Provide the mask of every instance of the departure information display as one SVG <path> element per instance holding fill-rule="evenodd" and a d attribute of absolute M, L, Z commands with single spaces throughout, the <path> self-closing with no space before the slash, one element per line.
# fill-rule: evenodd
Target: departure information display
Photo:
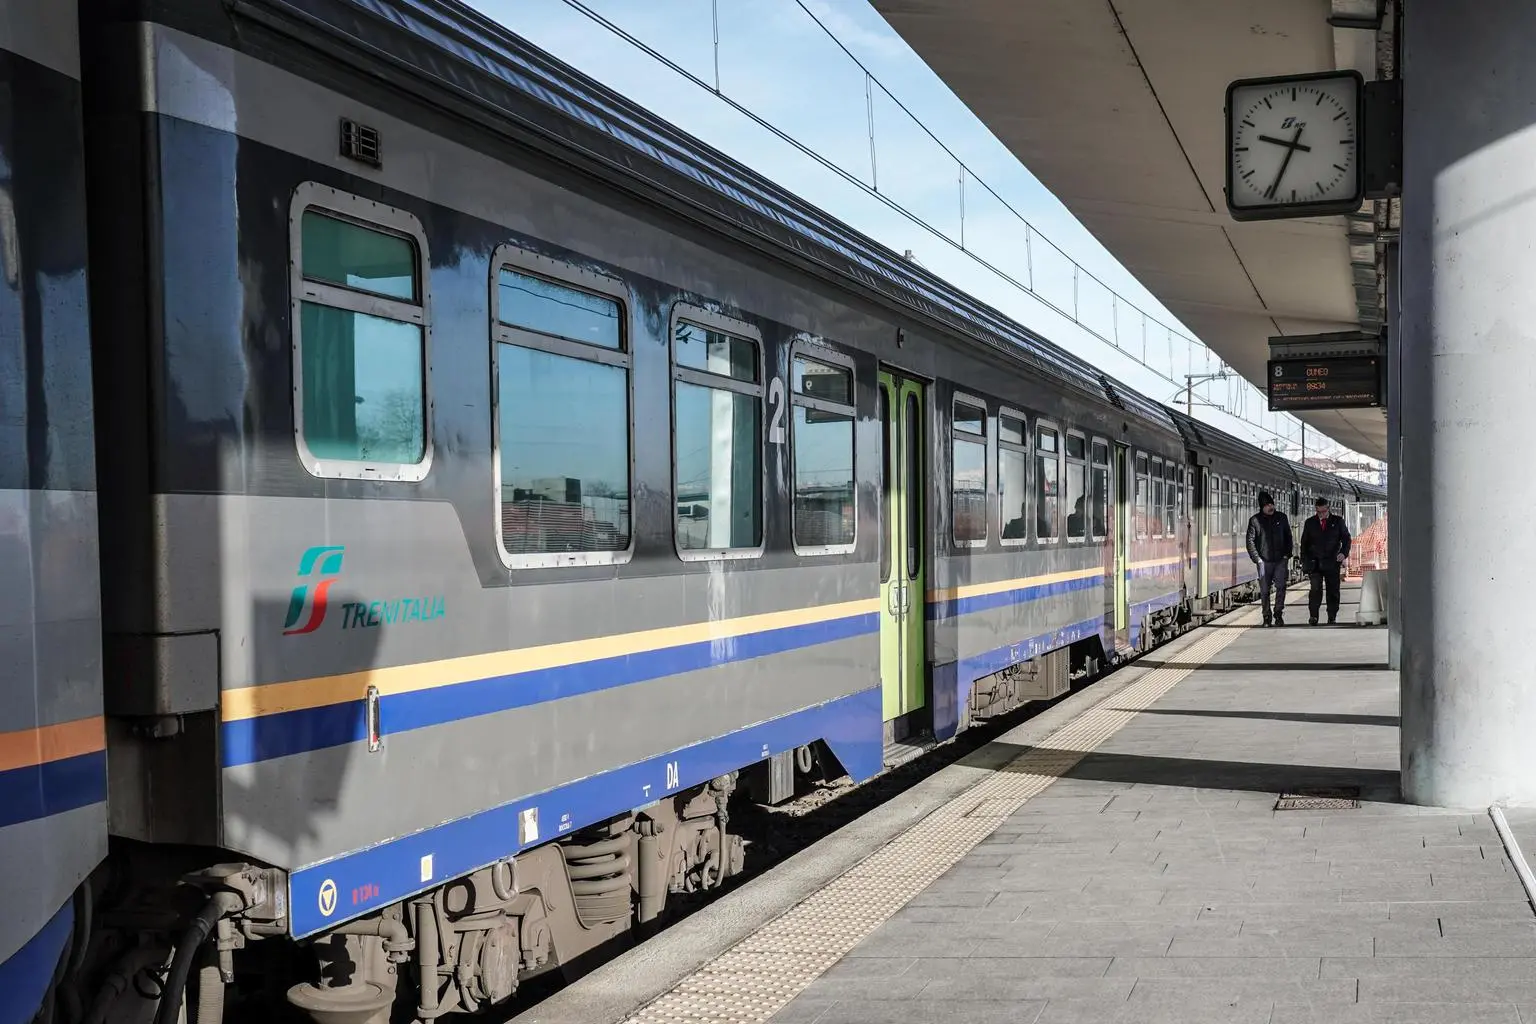
<path fill-rule="evenodd" d="M 1270 360 L 1268 364 L 1268 395 L 1270 412 L 1299 409 L 1375 407 L 1381 405 L 1381 377 L 1379 356 L 1340 356 L 1303 359 Z"/>

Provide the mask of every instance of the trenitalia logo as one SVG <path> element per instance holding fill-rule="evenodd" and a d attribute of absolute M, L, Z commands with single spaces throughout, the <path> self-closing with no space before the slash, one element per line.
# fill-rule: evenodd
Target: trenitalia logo
<path fill-rule="evenodd" d="M 320 546 L 307 549 L 300 558 L 298 576 L 305 581 L 294 588 L 285 620 L 284 635 L 306 634 L 315 631 L 324 622 L 328 605 L 328 589 L 339 577 L 342 569 L 344 546 Z M 304 618 L 306 606 L 309 610 L 308 618 Z"/>

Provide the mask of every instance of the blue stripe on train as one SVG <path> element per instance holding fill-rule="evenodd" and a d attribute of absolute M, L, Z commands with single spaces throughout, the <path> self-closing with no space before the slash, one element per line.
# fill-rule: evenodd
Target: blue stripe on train
<path fill-rule="evenodd" d="M 947 599 L 933 602 L 927 606 L 927 618 L 931 621 L 936 621 L 1078 591 L 1104 587 L 1103 574 L 1022 587 L 994 593 Z"/>
<path fill-rule="evenodd" d="M 37 934 L 11 956 L 0 964 L 0 1024 L 31 1024 L 36 1018 L 74 924 L 74 906 L 72 898 L 62 906 Z"/>
<path fill-rule="evenodd" d="M 104 801 L 107 795 L 105 750 L 0 772 L 0 827 L 54 815 Z"/>
<path fill-rule="evenodd" d="M 878 632 L 879 612 L 870 613 L 565 665 L 384 696 L 379 701 L 381 730 L 386 736 L 716 666 L 739 662 Z M 363 702 L 353 701 L 226 722 L 222 726 L 223 765 L 230 767 L 366 740 Z"/>
<path fill-rule="evenodd" d="M 291 930 L 296 938 L 312 934 L 475 870 L 534 845 L 647 804 L 662 797 L 818 739 L 825 739 L 852 778 L 861 782 L 882 768 L 883 748 L 881 689 L 876 687 L 643 761 L 588 777 L 568 785 L 292 872 L 290 879 Z M 536 814 L 537 833 L 528 836 L 525 811 Z"/>

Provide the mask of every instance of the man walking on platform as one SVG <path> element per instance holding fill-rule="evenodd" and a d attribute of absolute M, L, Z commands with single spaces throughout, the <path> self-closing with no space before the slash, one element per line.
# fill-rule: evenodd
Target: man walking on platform
<path fill-rule="evenodd" d="M 1287 516 L 1275 510 L 1273 499 L 1267 491 L 1261 491 L 1258 497 L 1260 511 L 1249 519 L 1246 540 L 1248 554 L 1259 570 L 1263 610 L 1263 626 L 1283 626 L 1287 579 L 1287 564 L 1293 552 L 1293 538 Z M 1275 593 L 1274 607 L 1272 616 L 1270 599 L 1272 585 Z"/>
<path fill-rule="evenodd" d="M 1309 624 L 1317 625 L 1325 583 L 1329 624 L 1335 624 L 1340 602 L 1340 573 L 1350 551 L 1351 537 L 1341 518 L 1329 515 L 1329 505 L 1326 498 L 1316 498 L 1316 514 L 1305 522 L 1300 544 L 1303 565 L 1310 578 L 1309 607 Z"/>

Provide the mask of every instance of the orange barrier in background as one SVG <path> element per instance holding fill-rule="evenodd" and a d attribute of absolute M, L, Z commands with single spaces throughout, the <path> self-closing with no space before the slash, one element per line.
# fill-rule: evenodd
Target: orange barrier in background
<path fill-rule="evenodd" d="M 1383 514 L 1353 538 L 1350 555 L 1345 564 L 1345 577 L 1358 578 L 1363 576 L 1365 570 L 1385 568 L 1388 563 L 1388 519 Z"/>

